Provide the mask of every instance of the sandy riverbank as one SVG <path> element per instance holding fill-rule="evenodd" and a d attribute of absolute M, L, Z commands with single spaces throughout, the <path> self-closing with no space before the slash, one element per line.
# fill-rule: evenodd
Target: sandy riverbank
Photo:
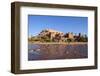
<path fill-rule="evenodd" d="M 88 44 L 88 42 L 69 42 L 71 43 L 65 42 L 67 43 L 63 42 L 42 42 L 44 43 L 36 42 L 29 42 L 30 45 L 30 43 L 33 44 L 73 44 L 71 45 L 76 44 Z"/>

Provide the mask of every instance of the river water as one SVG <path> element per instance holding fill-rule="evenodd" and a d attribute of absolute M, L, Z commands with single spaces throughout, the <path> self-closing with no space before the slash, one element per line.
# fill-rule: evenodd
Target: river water
<path fill-rule="evenodd" d="M 28 58 L 29 62 L 31 60 L 48 60 L 63 59 L 76 59 L 79 58 L 77 59 L 82 58 L 88 58 L 88 48 L 87 44 L 77 44 L 73 45 L 69 44 L 34 44 L 30 43 L 29 45 L 28 43 Z"/>

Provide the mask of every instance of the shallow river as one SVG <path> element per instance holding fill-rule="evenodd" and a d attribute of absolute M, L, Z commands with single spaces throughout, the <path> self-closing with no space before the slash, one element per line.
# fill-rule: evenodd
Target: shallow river
<path fill-rule="evenodd" d="M 72 59 L 83 58 L 87 58 L 88 56 L 88 48 L 87 44 L 73 44 L 75 45 L 67 44 L 28 44 L 28 60 L 48 60 L 55 59 L 53 60 L 58 59 Z"/>

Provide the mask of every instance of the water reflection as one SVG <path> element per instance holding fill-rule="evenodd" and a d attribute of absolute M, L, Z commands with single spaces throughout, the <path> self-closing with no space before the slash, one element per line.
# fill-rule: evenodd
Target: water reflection
<path fill-rule="evenodd" d="M 28 60 L 36 60 L 41 58 L 41 55 L 40 50 L 38 45 L 30 44 L 28 46 Z"/>
<path fill-rule="evenodd" d="M 28 60 L 43 60 L 58 59 L 68 59 L 83 58 L 87 58 L 88 56 L 88 51 L 87 44 L 83 44 L 71 45 L 67 45 L 63 44 L 65 45 L 61 44 L 28 44 Z"/>

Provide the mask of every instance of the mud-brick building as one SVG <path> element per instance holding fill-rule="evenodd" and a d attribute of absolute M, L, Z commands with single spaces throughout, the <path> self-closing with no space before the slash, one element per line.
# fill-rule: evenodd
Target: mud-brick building
<path fill-rule="evenodd" d="M 70 40 L 75 41 L 79 41 L 82 36 L 82 34 L 80 33 L 77 35 L 76 35 L 71 32 L 65 33 L 65 34 L 62 32 L 51 29 L 44 29 L 46 30 L 42 30 L 38 35 L 38 37 L 43 38 L 43 37 L 47 37 L 51 40 L 55 42 L 63 42 L 64 41 L 65 42 L 70 39 Z"/>
<path fill-rule="evenodd" d="M 64 35 L 63 32 L 61 32 L 51 29 L 44 29 L 46 30 L 42 30 L 39 35 L 39 37 L 42 37 L 46 35 L 47 36 L 49 36 L 51 40 L 54 38 L 58 37 L 62 37 Z"/>
<path fill-rule="evenodd" d="M 67 38 L 73 39 L 74 37 L 73 33 L 68 32 L 68 33 L 65 34 L 64 37 Z"/>

